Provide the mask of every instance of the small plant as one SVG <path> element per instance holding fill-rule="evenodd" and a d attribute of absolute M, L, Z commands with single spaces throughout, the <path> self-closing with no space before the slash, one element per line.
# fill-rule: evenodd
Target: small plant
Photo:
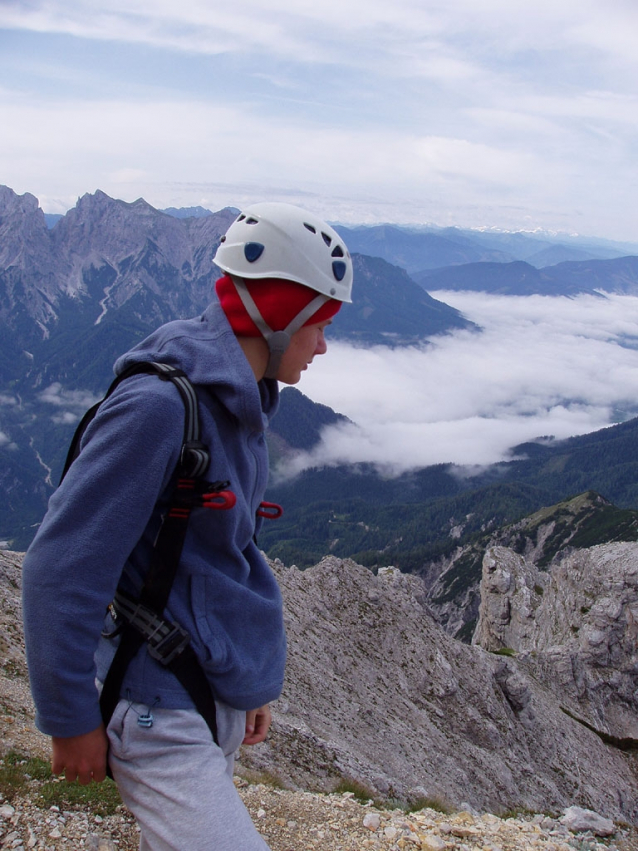
<path fill-rule="evenodd" d="M 503 647 L 492 651 L 495 655 L 499 655 L 503 656 L 512 657 L 516 656 L 516 652 L 514 649 L 507 647 Z"/>
<path fill-rule="evenodd" d="M 499 817 L 503 820 L 512 819 L 529 818 L 535 815 L 535 811 L 522 807 L 518 807 L 502 811 L 504 812 L 499 813 Z"/>
<path fill-rule="evenodd" d="M 405 808 L 406 813 L 412 813 L 427 809 L 435 811 L 444 814 L 450 814 L 453 810 L 439 798 L 432 798 L 426 797 L 424 798 L 418 798 L 408 803 Z"/>
<path fill-rule="evenodd" d="M 15 751 L 10 751 L 0 761 L 0 794 L 9 802 L 25 791 L 30 780 L 42 780 L 52 775 L 47 762 L 41 759 L 28 757 Z"/>
<path fill-rule="evenodd" d="M 113 781 L 108 778 L 101 783 L 93 783 L 83 786 L 76 782 L 70 783 L 56 779 L 46 782 L 41 788 L 38 795 L 34 798 L 34 802 L 39 808 L 48 809 L 54 805 L 67 810 L 75 808 L 88 809 L 94 814 L 103 817 L 114 814 L 122 802 L 117 787 Z"/>
<path fill-rule="evenodd" d="M 256 785 L 260 784 L 271 788 L 283 790 L 287 788 L 283 780 L 277 775 L 269 771 L 257 771 L 245 768 L 241 768 L 236 774 L 249 784 Z"/>
<path fill-rule="evenodd" d="M 375 796 L 369 787 L 357 780 L 343 778 L 338 784 L 333 791 L 338 794 L 351 793 L 358 802 L 365 803 L 374 799 Z"/>
<path fill-rule="evenodd" d="M 24 773 L 26 779 L 45 780 L 51 777 L 51 769 L 48 761 L 38 757 L 30 757 L 19 753 L 15 751 L 9 751 L 3 758 L 2 763 L 8 767 L 13 767 L 20 770 Z"/>
<path fill-rule="evenodd" d="M 99 784 L 95 783 L 83 786 L 77 783 L 67 783 L 52 776 L 50 765 L 46 760 L 36 757 L 30 757 L 15 751 L 10 751 L 0 761 L 0 792 L 5 800 L 10 801 L 23 794 L 27 794 L 38 807 L 47 809 L 55 805 L 63 809 L 70 809 L 75 807 L 88 809 L 95 815 L 105 816 L 113 814 L 122 803 L 115 784 L 110 778 Z M 38 784 L 37 792 L 33 790 L 33 783 Z"/>

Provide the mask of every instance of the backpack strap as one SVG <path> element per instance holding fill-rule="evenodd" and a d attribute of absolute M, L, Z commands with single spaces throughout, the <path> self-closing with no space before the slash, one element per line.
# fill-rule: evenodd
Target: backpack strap
<path fill-rule="evenodd" d="M 132 365 L 125 369 L 113 380 L 104 397 L 87 411 L 80 422 L 71 441 L 60 481 L 64 479 L 71 465 L 79 454 L 81 441 L 86 429 L 95 417 L 101 405 L 123 381 L 134 375 L 143 374 L 153 374 L 164 380 L 171 381 L 178 390 L 185 406 L 184 434 L 179 469 L 180 474 L 198 477 L 204 474 L 210 462 L 209 450 L 199 441 L 200 427 L 198 401 L 194 388 L 186 375 L 181 369 L 159 362 L 141 362 Z"/>
<path fill-rule="evenodd" d="M 176 471 L 176 480 L 167 514 L 155 542 L 150 564 L 139 599 L 135 601 L 118 590 L 110 608 L 118 624 L 120 642 L 104 682 L 100 698 L 101 713 L 106 727 L 119 700 L 124 677 L 130 663 L 146 640 L 149 654 L 172 672 L 183 686 L 209 727 L 214 740 L 218 744 L 214 694 L 191 645 L 189 634 L 178 625 L 165 619 L 163 615 L 179 565 L 191 510 L 197 506 L 226 511 L 234 506 L 236 499 L 232 492 L 226 490 L 228 482 L 206 483 L 201 478 L 211 462 L 208 448 L 201 442 L 198 400 L 194 389 L 184 371 L 163 363 L 147 362 L 132 365 L 117 376 L 108 389 L 104 398 L 87 411 L 76 430 L 69 449 L 61 481 L 79 453 L 82 436 L 102 404 L 123 381 L 135 374 L 155 374 L 161 379 L 171 381 L 179 391 L 185 406 L 184 438 Z"/>

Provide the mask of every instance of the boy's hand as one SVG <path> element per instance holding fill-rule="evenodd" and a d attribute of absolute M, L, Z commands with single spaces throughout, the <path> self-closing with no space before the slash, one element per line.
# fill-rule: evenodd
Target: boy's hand
<path fill-rule="evenodd" d="M 93 780 L 100 782 L 106 778 L 106 770 L 108 742 L 104 726 L 99 727 L 89 733 L 80 736 L 64 738 L 60 737 L 52 737 L 52 771 L 55 776 L 64 773 L 66 781 L 71 782 L 77 779 L 81 785 L 87 785 Z"/>
<path fill-rule="evenodd" d="M 271 714 L 269 706 L 266 705 L 258 709 L 246 712 L 246 735 L 242 743 L 246 745 L 252 745 L 264 741 L 267 735 L 271 722 Z"/>

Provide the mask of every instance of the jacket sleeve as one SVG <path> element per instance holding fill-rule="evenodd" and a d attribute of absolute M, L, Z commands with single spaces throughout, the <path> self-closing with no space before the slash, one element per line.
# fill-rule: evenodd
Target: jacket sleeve
<path fill-rule="evenodd" d="M 46 734 L 65 737 L 87 733 L 101 724 L 94 658 L 107 606 L 112 598 L 126 561 L 138 542 L 160 524 L 156 504 L 169 487 L 183 439 L 184 406 L 175 387 L 152 376 L 137 376 L 124 382 L 102 406 L 84 436 L 81 452 L 52 498 L 43 522 L 23 563 L 23 606 L 27 657 L 38 728 Z"/>

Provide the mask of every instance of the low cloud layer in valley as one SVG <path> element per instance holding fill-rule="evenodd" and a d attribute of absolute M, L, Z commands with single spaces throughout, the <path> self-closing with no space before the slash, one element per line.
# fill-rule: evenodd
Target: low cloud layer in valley
<path fill-rule="evenodd" d="M 512 458 L 512 446 L 543 436 L 562 438 L 593 431 L 638 414 L 638 298 L 628 296 L 532 297 L 495 296 L 482 293 L 436 292 L 431 295 L 457 308 L 482 328 L 481 332 L 462 331 L 436 338 L 420 348 L 357 348 L 337 341 L 330 343 L 328 352 L 305 373 L 299 388 L 307 395 L 345 415 L 354 422 L 325 430 L 323 444 L 311 454 L 300 455 L 285 473 L 321 464 L 372 462 L 389 474 L 448 461 L 461 465 L 486 465 Z"/>

